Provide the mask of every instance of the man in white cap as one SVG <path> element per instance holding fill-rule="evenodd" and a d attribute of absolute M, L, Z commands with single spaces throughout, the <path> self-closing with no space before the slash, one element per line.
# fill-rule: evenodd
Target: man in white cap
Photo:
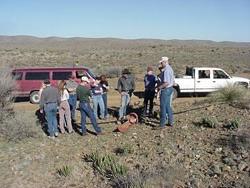
<path fill-rule="evenodd" d="M 172 67 L 170 66 L 168 61 L 169 61 L 168 57 L 162 57 L 159 63 L 160 63 L 162 67 L 162 71 L 160 75 L 160 83 L 158 87 L 158 90 L 160 90 L 160 128 L 165 128 L 166 126 L 166 120 L 168 117 L 168 124 L 169 126 L 173 126 L 173 114 L 171 106 L 172 95 L 173 91 L 174 79 L 174 73 Z"/>
<path fill-rule="evenodd" d="M 80 101 L 79 106 L 81 114 L 81 131 L 80 131 L 83 136 L 87 134 L 86 123 L 86 117 L 87 115 L 90 119 L 94 129 L 95 129 L 97 135 L 103 134 L 102 133 L 101 128 L 98 126 L 94 112 L 90 105 L 90 101 L 91 93 L 90 89 L 87 87 L 89 83 L 89 80 L 87 76 L 83 76 L 81 79 L 81 83 L 78 86 L 76 90 L 77 97 L 79 100 Z"/>

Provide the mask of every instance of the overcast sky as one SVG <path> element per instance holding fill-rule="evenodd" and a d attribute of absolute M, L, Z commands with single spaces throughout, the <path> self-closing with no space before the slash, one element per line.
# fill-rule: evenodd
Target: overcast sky
<path fill-rule="evenodd" d="M 41 37 L 57 36 L 62 37 L 91 37 L 95 38 L 104 37 L 109 37 L 135 39 L 139 38 L 170 39 L 198 39 L 220 41 L 239 41 L 250 42 L 250 0 L 0 0 L 0 35 L 31 35 Z"/>

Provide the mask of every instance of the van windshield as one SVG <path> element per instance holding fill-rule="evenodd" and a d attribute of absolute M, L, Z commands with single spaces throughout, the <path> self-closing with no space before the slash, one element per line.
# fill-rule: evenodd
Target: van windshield
<path fill-rule="evenodd" d="M 94 73 L 89 69 L 88 68 L 87 72 L 91 77 L 95 79 L 96 77 Z"/>

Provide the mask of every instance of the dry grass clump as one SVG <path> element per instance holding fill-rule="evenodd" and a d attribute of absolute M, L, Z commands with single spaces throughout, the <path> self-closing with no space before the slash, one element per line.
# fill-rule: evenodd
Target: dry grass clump
<path fill-rule="evenodd" d="M 0 70 L 0 122 L 7 116 L 13 113 L 13 101 L 14 97 L 13 97 L 12 93 L 15 88 L 15 82 L 12 78 L 10 71 L 8 68 L 4 68 Z"/>
<path fill-rule="evenodd" d="M 19 141 L 26 138 L 33 137 L 37 137 L 38 135 L 38 129 L 35 124 L 36 121 L 34 117 L 27 113 L 15 113 L 13 109 L 13 105 L 14 97 L 12 93 L 15 88 L 15 82 L 12 78 L 10 70 L 6 69 L 1 69 L 0 74 L 0 137 L 1 137 L 8 141 L 15 141 L 13 142 Z"/>
<path fill-rule="evenodd" d="M 41 129 L 39 129 L 35 122 L 37 122 L 36 121 L 35 117 L 32 114 L 25 112 L 21 113 L 15 113 L 11 115 L 7 115 L 1 123 L 0 128 L 0 137 L 1 137 L 8 141 L 17 142 L 23 140 L 27 138 L 37 138 L 41 136 Z"/>
<path fill-rule="evenodd" d="M 228 85 L 228 86 L 221 89 L 215 92 L 210 94 L 209 97 L 208 102 L 212 102 L 225 103 L 236 106 L 241 108 L 245 108 L 250 109 L 250 91 L 247 89 L 241 86 L 233 85 Z"/>

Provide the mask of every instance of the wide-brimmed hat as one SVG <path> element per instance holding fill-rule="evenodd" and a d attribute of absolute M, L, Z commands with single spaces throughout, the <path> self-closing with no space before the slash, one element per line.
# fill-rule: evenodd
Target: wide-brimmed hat
<path fill-rule="evenodd" d="M 81 79 L 81 81 L 89 83 L 89 80 L 87 76 L 82 76 Z"/>
<path fill-rule="evenodd" d="M 168 62 L 169 58 L 165 56 L 164 58 L 163 56 L 159 62 L 161 63 L 164 62 Z"/>

